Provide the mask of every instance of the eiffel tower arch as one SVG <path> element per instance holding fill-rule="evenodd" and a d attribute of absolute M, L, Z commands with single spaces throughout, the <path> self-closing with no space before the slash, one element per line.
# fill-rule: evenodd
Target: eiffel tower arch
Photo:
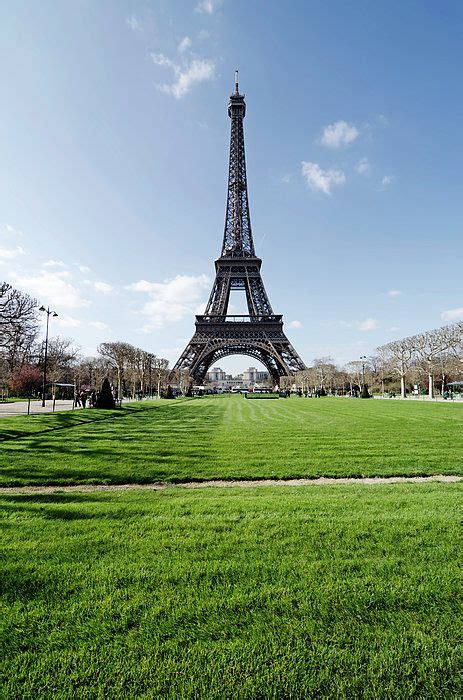
<path fill-rule="evenodd" d="M 196 315 L 196 329 L 194 335 L 175 365 L 172 372 L 179 370 L 188 371 L 194 382 L 202 383 L 209 367 L 225 356 L 237 354 L 248 355 L 260 361 L 267 369 L 274 383 L 279 383 L 281 377 L 289 376 L 306 367 L 283 331 L 282 315 L 274 314 L 261 277 L 262 260 L 255 254 L 251 225 L 247 186 L 243 122 L 246 112 L 245 96 L 239 93 L 237 73 L 235 73 L 235 92 L 230 97 L 228 112 L 231 122 L 228 186 L 225 227 L 221 255 L 215 262 L 216 276 L 204 315 Z M 231 290 L 241 290 L 245 294 L 248 315 L 227 315 Z"/>

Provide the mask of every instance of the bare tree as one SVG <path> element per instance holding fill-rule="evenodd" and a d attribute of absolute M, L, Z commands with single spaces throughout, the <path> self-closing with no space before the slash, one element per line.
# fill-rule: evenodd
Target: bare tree
<path fill-rule="evenodd" d="M 440 328 L 417 335 L 412 338 L 413 347 L 422 364 L 428 375 L 428 394 L 429 398 L 434 398 L 434 375 L 439 365 L 439 357 L 455 343 L 455 326 L 445 326 Z"/>
<path fill-rule="evenodd" d="M 401 395 L 402 398 L 406 398 L 406 375 L 410 368 L 415 349 L 415 343 L 413 338 L 404 338 L 404 339 L 392 342 L 379 347 L 378 351 L 384 359 L 385 366 L 390 368 L 392 372 L 396 373 L 400 377 Z"/>
<path fill-rule="evenodd" d="M 102 343 L 98 347 L 98 353 L 109 360 L 116 371 L 117 377 L 117 383 L 118 397 L 122 398 L 122 381 L 124 372 L 127 367 L 129 359 L 133 351 L 133 346 L 128 343 L 120 341 Z"/>
<path fill-rule="evenodd" d="M 39 326 L 36 313 L 37 305 L 36 300 L 14 288 L 6 282 L 1 282 L 0 287 L 0 349 L 10 372 L 16 367 L 20 367 L 30 359 L 32 348 L 37 336 Z"/>
<path fill-rule="evenodd" d="M 100 387 L 105 377 L 109 377 L 113 382 L 114 378 L 113 374 L 114 370 L 112 363 L 106 357 L 88 357 L 85 358 L 75 365 L 75 383 L 77 387 L 84 385 L 91 389 L 95 389 L 96 387 Z"/>
<path fill-rule="evenodd" d="M 73 381 L 75 374 L 75 367 L 76 363 L 79 359 L 79 348 L 73 345 L 73 340 L 65 337 L 57 336 L 48 340 L 47 364 L 48 370 L 47 374 L 52 381 Z M 42 365 L 44 357 L 44 347 L 45 343 L 41 343 L 39 351 L 39 366 Z"/>
<path fill-rule="evenodd" d="M 348 374 L 351 386 L 351 390 L 353 384 L 357 385 L 360 389 L 362 386 L 362 379 L 363 365 L 364 363 L 360 360 L 350 361 L 346 366 L 346 370 Z"/>
<path fill-rule="evenodd" d="M 314 359 L 312 368 L 316 374 L 318 387 L 324 391 L 328 383 L 331 385 L 337 370 L 334 361 L 331 357 L 323 357 Z"/>
<path fill-rule="evenodd" d="M 169 364 L 168 360 L 163 358 L 159 358 L 154 356 L 153 367 L 156 380 L 157 388 L 157 394 L 159 399 L 161 392 L 161 385 L 163 381 L 167 379 L 167 372 Z"/>

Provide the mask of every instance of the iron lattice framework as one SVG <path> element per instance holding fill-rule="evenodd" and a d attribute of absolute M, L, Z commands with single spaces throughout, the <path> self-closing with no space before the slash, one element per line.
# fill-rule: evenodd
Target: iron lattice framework
<path fill-rule="evenodd" d="M 204 315 L 196 315 L 196 332 L 174 367 L 173 372 L 177 370 L 188 371 L 193 381 L 201 384 L 209 367 L 223 357 L 234 354 L 248 355 L 260 361 L 268 370 L 274 382 L 278 384 L 280 379 L 306 367 L 283 332 L 282 316 L 274 314 L 260 274 L 262 260 L 255 255 L 249 208 L 247 185 L 243 121 L 246 111 L 244 96 L 239 94 L 237 75 L 235 76 L 235 93 L 230 96 L 228 114 L 231 120 L 231 132 L 227 203 L 224 235 L 221 256 L 215 261 L 216 277 Z M 246 316 L 227 315 L 231 289 L 245 292 L 248 311 Z"/>

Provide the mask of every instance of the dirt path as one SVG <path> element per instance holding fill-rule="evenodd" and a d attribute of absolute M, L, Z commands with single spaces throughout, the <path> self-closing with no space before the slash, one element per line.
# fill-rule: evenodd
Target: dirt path
<path fill-rule="evenodd" d="M 357 478 L 353 477 L 335 478 L 322 477 L 314 479 L 297 479 L 279 480 L 273 479 L 251 480 L 216 480 L 180 483 L 159 482 L 150 484 L 93 484 L 38 486 L 0 487 L 0 494 L 42 494 L 58 492 L 89 492 L 102 491 L 145 490 L 163 490 L 169 488 L 179 488 L 198 489 L 216 487 L 228 488 L 235 487 L 245 488 L 267 486 L 309 486 L 351 484 L 375 485 L 380 484 L 441 482 L 454 483 L 463 480 L 462 476 L 440 475 L 404 477 L 371 477 Z"/>

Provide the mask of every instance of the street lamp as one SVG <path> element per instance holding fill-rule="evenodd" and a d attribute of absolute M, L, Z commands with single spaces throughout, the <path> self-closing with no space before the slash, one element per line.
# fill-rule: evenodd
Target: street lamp
<path fill-rule="evenodd" d="M 362 390 L 365 385 L 365 361 L 367 358 L 367 356 L 360 356 L 360 360 L 362 361 Z"/>
<path fill-rule="evenodd" d="M 50 310 L 50 307 L 46 308 L 42 305 L 38 310 L 47 314 L 45 347 L 44 364 L 43 378 L 42 389 L 42 407 L 45 407 L 45 399 L 46 379 L 47 365 L 48 343 L 49 321 L 50 315 L 57 318 L 58 314 L 55 312 Z"/>

